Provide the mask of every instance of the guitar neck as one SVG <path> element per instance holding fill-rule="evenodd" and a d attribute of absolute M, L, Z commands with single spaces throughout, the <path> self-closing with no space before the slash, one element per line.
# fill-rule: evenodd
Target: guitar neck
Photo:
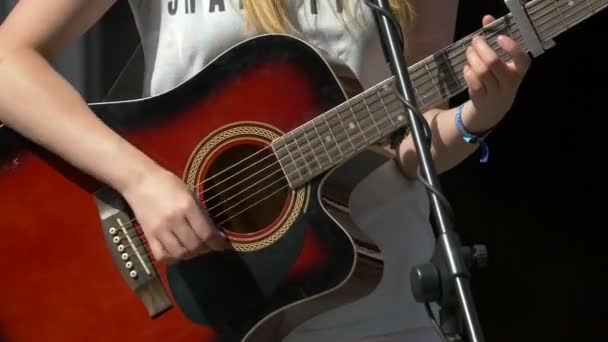
<path fill-rule="evenodd" d="M 370 88 L 272 142 L 274 151 L 292 188 L 299 186 L 377 142 L 401 127 L 408 125 L 408 119 L 403 105 L 395 94 L 393 76 Z M 503 33 L 519 43 L 527 51 L 526 43 L 511 13 L 509 13 L 490 24 L 451 44 L 434 54 L 412 65 L 408 69 L 419 108 L 424 111 L 439 103 L 448 100 L 467 88 L 462 73 L 466 60 L 465 52 L 475 35 L 483 35 L 503 60 L 508 62 L 509 56 L 497 45 L 496 38 Z M 602 10 L 608 5 L 608 0 L 534 0 L 525 5 L 531 21 L 542 43 L 547 43 L 555 37 Z"/>

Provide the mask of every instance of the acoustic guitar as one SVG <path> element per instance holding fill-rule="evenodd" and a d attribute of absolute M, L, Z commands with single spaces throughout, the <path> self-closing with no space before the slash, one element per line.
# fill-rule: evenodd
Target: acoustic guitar
<path fill-rule="evenodd" d="M 155 263 L 133 213 L 120 195 L 4 126 L 0 128 L 0 214 L 3 236 L 0 240 L 0 342 L 51 341 L 278 341 L 307 319 L 370 293 L 382 276 L 382 258 L 329 208 L 325 193 L 331 174 L 345 163 L 409 123 L 391 77 L 364 91 L 348 69 L 326 59 L 309 44 L 290 36 L 271 34 L 249 39 L 227 50 L 188 81 L 161 95 L 134 100 L 90 104 L 90 108 L 108 125 L 189 184 L 217 224 L 225 228 L 232 248 L 168 266 Z M 461 70 L 473 33 L 408 68 L 422 110 L 455 96 L 466 89 Z M 606 7 L 608 0 L 534 0 L 524 6 L 543 44 Z M 502 32 L 529 48 L 511 13 L 474 33 L 483 34 L 498 51 L 495 37 Z M 365 276 L 364 285 L 354 283 Z"/>

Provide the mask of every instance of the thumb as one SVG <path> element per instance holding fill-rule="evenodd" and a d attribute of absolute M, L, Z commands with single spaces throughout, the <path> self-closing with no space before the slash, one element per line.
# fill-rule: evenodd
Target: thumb
<path fill-rule="evenodd" d="M 485 15 L 482 20 L 483 27 L 484 26 L 489 25 L 491 23 L 496 20 L 493 16 L 489 15 Z"/>

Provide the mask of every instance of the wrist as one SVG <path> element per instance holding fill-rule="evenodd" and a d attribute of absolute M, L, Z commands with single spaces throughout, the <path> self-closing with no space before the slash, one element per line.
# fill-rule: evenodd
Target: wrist
<path fill-rule="evenodd" d="M 483 134 L 493 129 L 496 123 L 491 121 L 487 115 L 482 115 L 470 100 L 460 105 L 462 106 L 461 110 L 462 110 L 461 116 L 462 122 L 463 127 L 466 131 L 476 135 Z"/>
<path fill-rule="evenodd" d="M 145 181 L 149 176 L 157 173 L 163 170 L 158 164 L 142 152 L 126 141 L 122 141 L 119 145 L 123 148 L 118 147 L 118 155 L 123 156 L 113 164 L 114 172 L 113 177 L 110 182 L 111 186 L 124 196 L 127 197 Z"/>
<path fill-rule="evenodd" d="M 489 135 L 492 130 L 492 128 L 486 130 L 482 132 L 476 133 L 469 131 L 464 125 L 462 115 L 463 117 L 463 111 L 466 103 L 461 105 L 456 109 L 455 122 L 458 131 L 462 138 L 467 144 L 471 144 L 480 145 L 482 149 L 482 156 L 480 160 L 483 163 L 487 162 L 489 153 L 489 148 L 485 141 L 486 137 Z"/>

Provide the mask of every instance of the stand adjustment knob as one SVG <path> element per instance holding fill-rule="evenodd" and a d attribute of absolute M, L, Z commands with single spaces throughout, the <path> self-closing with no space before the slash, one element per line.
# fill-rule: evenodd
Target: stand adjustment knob
<path fill-rule="evenodd" d="M 434 265 L 429 263 L 415 266 L 410 272 L 411 286 L 414 297 L 417 301 L 422 303 L 427 302 L 433 302 L 438 300 L 441 295 L 441 283 L 439 271 Z"/>
<path fill-rule="evenodd" d="M 479 269 L 487 267 L 489 263 L 489 259 L 487 247 L 484 245 L 474 245 L 472 249 L 472 256 L 473 262 L 475 267 Z"/>

